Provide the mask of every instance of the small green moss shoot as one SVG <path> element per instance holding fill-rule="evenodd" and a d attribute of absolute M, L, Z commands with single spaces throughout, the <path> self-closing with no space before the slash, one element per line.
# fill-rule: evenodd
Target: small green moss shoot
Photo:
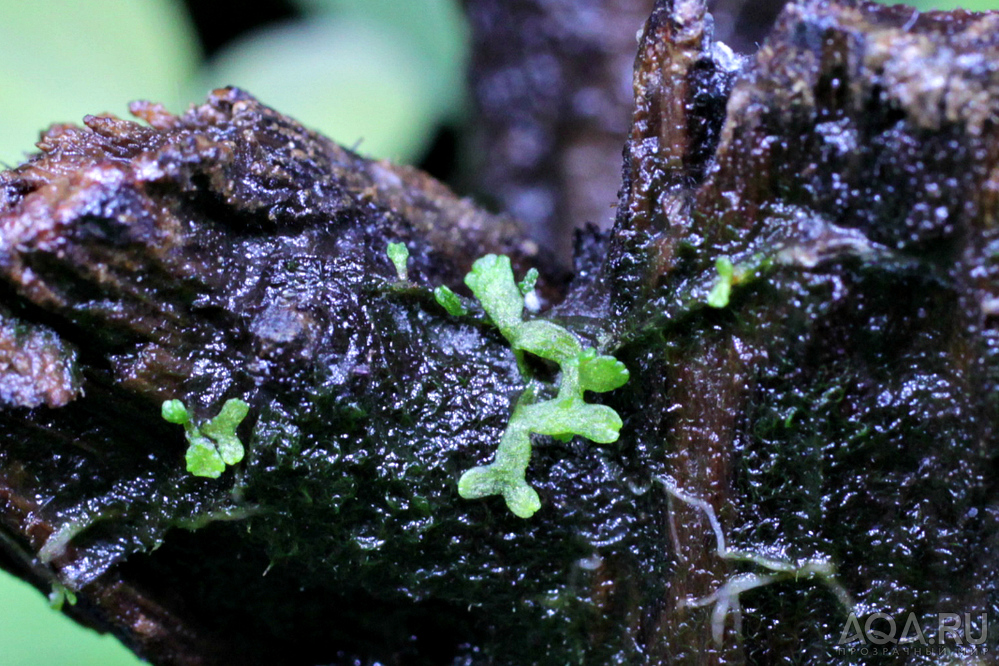
<path fill-rule="evenodd" d="M 710 307 L 717 308 L 726 308 L 729 302 L 735 277 L 735 272 L 733 262 L 727 257 L 721 257 L 716 260 L 716 268 L 718 275 L 717 279 L 707 298 L 707 303 Z"/>
<path fill-rule="evenodd" d="M 408 279 L 408 263 L 409 253 L 408 249 L 404 243 L 397 243 L 393 242 L 388 244 L 387 251 L 387 255 L 394 265 L 399 281 L 405 283 Z"/>
<path fill-rule="evenodd" d="M 192 423 L 187 409 L 181 400 L 168 400 L 163 403 L 161 411 L 165 421 L 184 426 L 186 438 L 189 444 L 186 454 L 187 471 L 196 476 L 208 478 L 218 478 L 228 465 L 238 464 L 244 458 L 244 447 L 236 435 L 236 429 L 249 412 L 249 405 L 241 399 L 230 399 L 225 402 L 218 415 L 198 427 Z"/>
<path fill-rule="evenodd" d="M 608 406 L 585 403 L 584 391 L 606 392 L 624 385 L 630 377 L 627 368 L 612 356 L 601 355 L 594 349 L 584 349 L 574 335 L 563 327 L 546 320 L 523 321 L 524 293 L 533 290 L 537 275 L 531 273 L 519 286 L 515 281 L 509 257 L 488 254 L 476 261 L 465 281 L 491 320 L 518 354 L 526 352 L 557 363 L 561 370 L 557 396 L 551 400 L 536 402 L 541 385 L 533 380 L 529 383 L 514 409 L 492 463 L 467 470 L 459 480 L 458 489 L 462 498 L 471 499 L 502 494 L 509 509 L 520 518 L 528 518 L 540 508 L 540 498 L 524 477 L 532 454 L 530 435 L 534 433 L 566 439 L 579 435 L 599 443 L 609 443 L 617 440 L 622 422 L 617 412 Z"/>
<path fill-rule="evenodd" d="M 728 307 L 733 290 L 737 287 L 748 285 L 773 271 L 777 264 L 772 256 L 761 254 L 755 254 L 743 258 L 737 263 L 733 263 L 732 259 L 726 256 L 720 257 L 715 262 L 717 277 L 706 299 L 707 305 L 714 308 L 723 308 Z"/>

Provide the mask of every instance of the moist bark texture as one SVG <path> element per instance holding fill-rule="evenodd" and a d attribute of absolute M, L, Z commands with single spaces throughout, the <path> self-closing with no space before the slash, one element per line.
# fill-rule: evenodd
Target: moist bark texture
<path fill-rule="evenodd" d="M 871 657 L 838 646 L 849 612 L 892 614 L 901 627 L 911 612 L 926 637 L 937 637 L 937 613 L 987 614 L 993 625 L 963 625 L 965 642 L 985 638 L 982 663 L 994 663 L 999 613 L 999 501 L 996 426 L 999 413 L 999 14 L 922 13 L 858 2 L 789 3 L 756 55 L 743 59 L 713 40 L 711 18 L 700 0 L 662 0 L 646 24 L 635 63 L 635 110 L 614 228 L 578 235 L 572 283 L 509 218 L 487 215 L 419 172 L 357 157 L 234 89 L 215 91 L 206 103 L 177 118 L 148 103 L 133 109 L 149 126 L 99 116 L 49 130 L 32 160 L 0 177 L 0 564 L 46 590 L 59 584 L 79 592 L 71 616 L 116 635 L 155 664 L 628 664 L 867 663 Z M 621 438 L 609 445 L 537 438 L 528 477 L 544 505 L 529 521 L 514 517 L 499 498 L 462 501 L 455 488 L 462 471 L 489 461 L 523 383 L 514 354 L 478 311 L 454 318 L 435 302 L 431 289 L 443 283 L 464 294 L 461 278 L 475 258 L 490 252 L 511 254 L 519 272 L 540 267 L 546 316 L 629 366 L 630 383 L 600 398 L 624 418 Z M 252 409 L 239 431 L 248 457 L 215 481 L 185 472 L 183 430 L 159 417 L 163 399 L 182 398 L 199 420 L 212 417 L 229 397 L 245 399 Z M 409 247 L 408 280 L 401 281 L 384 251 L 390 241 Z M 732 552 L 718 551 L 708 506 Z M 900 650 L 891 663 L 935 663 Z M 527 359 L 541 377 L 552 369 Z"/>

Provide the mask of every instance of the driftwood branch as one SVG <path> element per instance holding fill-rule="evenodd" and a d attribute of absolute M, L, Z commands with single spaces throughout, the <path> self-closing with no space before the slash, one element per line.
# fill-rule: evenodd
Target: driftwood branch
<path fill-rule="evenodd" d="M 361 159 L 231 88 L 179 118 L 144 103 L 133 109 L 149 126 L 103 117 L 48 131 L 35 158 L 0 178 L 0 564 L 44 589 L 63 585 L 79 593 L 72 617 L 116 634 L 140 655 L 160 664 L 331 663 L 466 664 L 863 662 L 837 646 L 850 610 L 915 616 L 925 634 L 934 636 L 941 611 L 999 618 L 996 459 L 999 167 L 999 14 L 920 13 L 859 2 L 804 1 L 789 4 L 757 54 L 743 59 L 715 41 L 704 1 L 662 0 L 645 26 L 635 65 L 636 104 L 614 229 L 579 235 L 573 283 L 508 218 L 489 216 L 416 171 Z M 544 506 L 530 521 L 517 518 L 497 498 L 463 501 L 455 489 L 461 472 L 490 459 L 523 383 L 507 343 L 482 318 L 450 316 L 431 296 L 439 284 L 458 290 L 472 260 L 491 252 L 512 255 L 519 273 L 538 266 L 546 317 L 626 362 L 632 380 L 602 399 L 623 417 L 622 437 L 611 445 L 537 438 L 528 477 Z M 163 400 L 182 399 L 200 420 L 214 415 L 229 397 L 247 400 L 251 414 L 239 429 L 248 457 L 215 481 L 185 472 L 183 430 L 159 417 Z M 404 242 L 411 253 L 406 282 L 385 255 L 388 242 Z M 528 359 L 540 377 L 553 369 Z"/>

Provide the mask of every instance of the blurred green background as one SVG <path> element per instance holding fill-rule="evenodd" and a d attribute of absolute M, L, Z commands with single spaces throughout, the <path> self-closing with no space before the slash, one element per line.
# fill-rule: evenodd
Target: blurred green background
<path fill-rule="evenodd" d="M 233 83 L 245 88 L 265 102 L 351 147 L 359 143 L 364 154 L 412 162 L 426 151 L 436 129 L 461 115 L 464 104 L 464 66 L 467 48 L 464 22 L 457 0 L 284 0 L 274 6 L 291 5 L 290 17 L 240 34 L 207 57 L 186 4 L 180 0 L 0 0 L 0 122 L 0 161 L 7 165 L 17 164 L 31 151 L 40 131 L 51 123 L 78 123 L 86 113 L 110 112 L 127 118 L 127 102 L 140 98 L 160 102 L 173 112 L 183 111 L 191 102 L 202 102 L 210 89 Z"/>
<path fill-rule="evenodd" d="M 43 129 L 53 122 L 78 123 L 86 113 L 108 112 L 127 117 L 127 102 L 138 98 L 159 101 L 176 113 L 201 100 L 211 88 L 232 84 L 244 87 L 266 103 L 366 155 L 416 164 L 424 157 L 440 127 L 459 125 L 466 110 L 464 78 L 468 38 L 457 0 L 281 0 L 291 9 L 267 24 L 205 48 L 205 24 L 211 17 L 191 15 L 197 3 L 178 0 L 0 0 L 0 128 L 0 163 L 9 166 L 22 162 Z M 0 572 L 0 666 L 116 666 L 140 662 L 112 638 L 81 628 L 49 607 L 48 601 L 33 588 Z M 999 8 L 999 0 L 939 0 L 911 3 L 920 10 L 964 8 L 976 10 Z"/>

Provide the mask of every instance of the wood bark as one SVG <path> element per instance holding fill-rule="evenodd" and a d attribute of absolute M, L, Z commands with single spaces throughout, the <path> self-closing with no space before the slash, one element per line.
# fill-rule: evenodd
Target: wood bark
<path fill-rule="evenodd" d="M 30 161 L 0 177 L 0 565 L 43 588 L 64 585 L 79 594 L 70 616 L 115 635 L 153 663 L 642 664 L 868 663 L 869 655 L 838 645 L 849 613 L 884 612 L 935 637 L 940 612 L 988 619 L 962 630 L 981 663 L 995 663 L 999 572 L 999 412 L 999 14 L 926 13 L 847 0 L 802 0 L 788 5 L 756 55 L 745 59 L 715 41 L 704 0 L 659 0 L 643 30 L 634 69 L 635 109 L 613 230 L 579 234 L 572 281 L 510 218 L 490 215 L 415 170 L 361 159 L 233 88 L 214 92 L 207 103 L 178 118 L 146 103 L 133 109 L 149 126 L 101 116 L 49 130 Z M 543 315 L 626 363 L 632 380 L 602 399 L 624 419 L 620 440 L 610 445 L 537 439 L 528 476 L 544 506 L 530 521 L 510 515 L 500 498 L 466 501 L 456 495 L 459 474 L 490 459 L 523 383 L 510 347 L 481 316 L 450 316 L 432 297 L 441 284 L 467 295 L 460 280 L 477 256 L 511 254 L 520 277 L 531 265 L 542 269 Z M 240 431 L 248 457 L 215 481 L 185 472 L 183 430 L 159 418 L 162 400 L 181 399 L 203 420 L 235 396 L 251 404 Z M 404 242 L 411 253 L 406 281 L 385 255 L 388 242 Z M 917 663 L 926 657 L 899 651 L 891 663 Z M 729 550 L 720 552 L 710 516 L 715 516 Z M 735 581 L 759 583 L 737 596 Z M 553 369 L 529 359 L 539 377 Z"/>

